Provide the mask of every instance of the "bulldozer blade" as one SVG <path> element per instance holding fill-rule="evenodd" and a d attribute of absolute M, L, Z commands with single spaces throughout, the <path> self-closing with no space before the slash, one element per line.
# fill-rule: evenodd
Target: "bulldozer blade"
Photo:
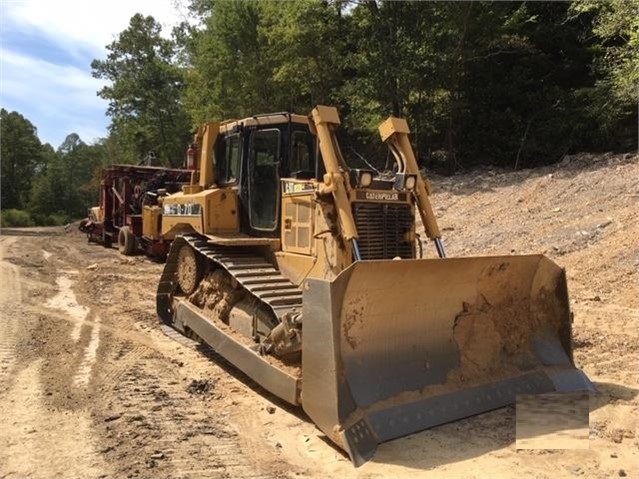
<path fill-rule="evenodd" d="M 381 442 L 514 403 L 517 395 L 595 390 L 588 378 L 575 367 L 572 356 L 571 316 L 564 270 L 542 255 L 356 262 L 331 281 L 308 278 L 304 285 L 303 317 L 302 406 L 309 416 L 327 436 L 346 451 L 357 466 L 370 459 Z"/>

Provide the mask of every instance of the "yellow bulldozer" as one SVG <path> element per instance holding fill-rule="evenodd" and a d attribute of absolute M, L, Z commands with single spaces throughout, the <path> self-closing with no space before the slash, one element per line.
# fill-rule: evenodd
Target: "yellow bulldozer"
<path fill-rule="evenodd" d="M 270 392 L 293 405 L 300 405 L 326 436 L 346 452 L 357 466 L 372 457 L 379 443 L 427 428 L 514 403 L 517 394 L 593 390 L 591 382 L 573 363 L 571 321 L 565 271 L 542 255 L 447 258 L 429 199 L 430 185 L 420 174 L 410 142 L 407 121 L 391 116 L 378 129 L 395 163 L 394 172 L 381 174 L 371 169 L 349 167 L 335 136 L 340 120 L 336 108 L 318 105 L 309 116 L 280 112 L 201 126 L 190 149 L 199 158 L 189 184 L 154 207 L 162 237 L 174 237 L 157 291 L 157 310 L 160 320 L 184 334 L 201 340 Z M 416 227 L 417 212 L 437 254 L 423 259 Z"/>

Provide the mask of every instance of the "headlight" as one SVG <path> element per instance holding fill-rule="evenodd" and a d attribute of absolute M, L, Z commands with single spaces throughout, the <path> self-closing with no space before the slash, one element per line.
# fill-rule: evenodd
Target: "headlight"
<path fill-rule="evenodd" d="M 373 180 L 373 176 L 371 172 L 366 171 L 361 173 L 359 180 L 359 186 L 363 188 L 367 188 L 371 185 Z"/>
<path fill-rule="evenodd" d="M 369 170 L 363 169 L 352 169 L 349 174 L 350 178 L 350 183 L 352 188 L 367 188 L 371 186 L 373 182 L 374 176 L 374 172 Z"/>
<path fill-rule="evenodd" d="M 394 189 L 397 191 L 409 190 L 413 190 L 416 186 L 417 176 L 413 174 L 397 173 L 395 176 L 394 185 Z"/>

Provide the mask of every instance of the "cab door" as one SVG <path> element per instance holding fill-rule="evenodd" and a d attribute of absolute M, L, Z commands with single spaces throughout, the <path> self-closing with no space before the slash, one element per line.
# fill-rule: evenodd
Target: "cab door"
<path fill-rule="evenodd" d="M 251 135 L 248 159 L 248 179 L 247 184 L 248 188 L 248 214 L 249 226 L 253 234 L 270 236 L 278 231 L 279 221 L 280 191 L 280 177 L 279 170 L 281 154 L 281 131 L 276 128 L 254 130 Z"/>

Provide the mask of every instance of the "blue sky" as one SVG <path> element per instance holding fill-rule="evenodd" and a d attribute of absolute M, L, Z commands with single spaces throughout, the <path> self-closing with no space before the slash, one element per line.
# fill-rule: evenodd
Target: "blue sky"
<path fill-rule="evenodd" d="M 97 91 L 104 85 L 103 81 L 92 78 L 90 64 L 94 58 L 105 59 L 107 54 L 106 45 L 112 42 L 128 25 L 129 19 L 137 12 L 152 16 L 162 24 L 164 34 L 169 37 L 172 26 L 185 19 L 186 1 L 176 0 L 112 0 L 108 2 L 84 0 L 0 0 L 0 107 L 20 113 L 37 128 L 40 140 L 57 148 L 69 133 L 77 133 L 83 141 L 89 143 L 106 136 L 109 119 L 106 115 L 107 102 L 97 96 Z"/>

